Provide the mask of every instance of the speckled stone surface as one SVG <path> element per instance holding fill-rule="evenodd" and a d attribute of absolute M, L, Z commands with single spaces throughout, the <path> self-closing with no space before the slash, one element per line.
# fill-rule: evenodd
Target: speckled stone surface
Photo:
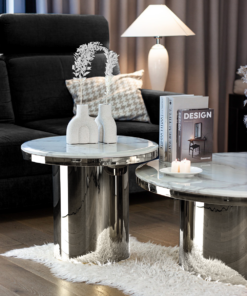
<path fill-rule="evenodd" d="M 105 157 L 103 158 L 122 157 L 130 157 L 143 154 L 152 152 L 157 151 L 158 145 L 151 141 L 139 138 L 122 136 L 117 136 L 117 144 L 103 144 L 105 143 L 90 144 L 72 145 L 66 144 L 66 136 L 58 136 L 56 137 L 52 137 L 39 139 L 27 142 L 22 145 L 21 149 L 25 152 L 33 155 L 54 157 L 72 158 L 76 158 L 95 159 Z"/>
<path fill-rule="evenodd" d="M 159 170 L 167 166 L 159 162 L 158 160 L 152 161 L 141 167 L 136 170 L 136 176 L 141 180 L 153 185 L 183 193 L 199 195 L 228 197 L 241 198 L 247 198 L 247 152 L 240 153 L 221 153 L 213 154 L 213 161 L 206 163 L 193 163 L 192 166 L 199 167 L 204 171 L 202 173 L 190 178 L 178 178 L 166 175 L 160 172 Z"/>

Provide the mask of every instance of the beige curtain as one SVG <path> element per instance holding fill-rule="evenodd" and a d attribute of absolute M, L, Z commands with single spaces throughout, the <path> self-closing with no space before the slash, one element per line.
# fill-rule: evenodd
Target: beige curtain
<path fill-rule="evenodd" d="M 143 88 L 151 88 L 148 74 L 147 59 L 149 50 L 154 43 L 154 38 L 122 38 L 121 35 L 126 29 L 149 4 L 165 4 L 191 29 L 195 32 L 196 36 L 186 37 L 167 37 L 162 40 L 168 51 L 170 60 L 168 80 L 166 90 L 175 92 L 210 96 L 210 107 L 215 109 L 214 138 L 214 152 L 220 152 L 227 151 L 228 117 L 228 94 L 232 92 L 236 69 L 241 65 L 247 64 L 247 0 L 68 0 L 42 0 L 48 12 L 59 13 L 86 14 L 103 14 L 109 23 L 110 35 L 110 48 L 119 54 L 120 68 L 122 73 L 145 69 L 144 83 Z"/>

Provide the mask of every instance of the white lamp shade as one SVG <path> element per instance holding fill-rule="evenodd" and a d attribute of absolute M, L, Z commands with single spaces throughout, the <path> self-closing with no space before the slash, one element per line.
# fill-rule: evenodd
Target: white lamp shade
<path fill-rule="evenodd" d="M 122 37 L 141 37 L 170 36 L 184 36 L 195 35 L 194 32 L 189 29 L 170 9 L 165 5 L 149 5 L 143 12 L 131 25 L 122 35 Z"/>

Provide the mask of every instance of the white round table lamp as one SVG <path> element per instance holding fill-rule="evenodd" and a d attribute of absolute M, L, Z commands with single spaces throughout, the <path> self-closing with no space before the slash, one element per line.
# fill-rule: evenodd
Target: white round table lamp
<path fill-rule="evenodd" d="M 160 38 L 163 36 L 183 36 L 196 35 L 165 5 L 149 5 L 143 12 L 131 25 L 122 35 L 122 37 L 156 37 L 156 43 L 150 50 L 148 58 L 148 66 L 152 89 L 159 90 L 164 90 L 167 78 L 168 71 L 169 65 L 169 59 L 167 51 L 164 46 L 160 44 Z"/>

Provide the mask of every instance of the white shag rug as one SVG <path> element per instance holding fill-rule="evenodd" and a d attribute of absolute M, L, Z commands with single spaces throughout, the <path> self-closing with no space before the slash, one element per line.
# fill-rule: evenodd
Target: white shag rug
<path fill-rule="evenodd" d="M 59 260 L 54 257 L 54 244 L 48 244 L 21 249 L 13 250 L 1 255 L 8 257 L 15 257 L 25 259 L 29 259 L 43 264 L 50 268 L 53 275 L 65 280 L 75 282 L 82 282 L 105 285 L 117 288 L 127 294 L 134 296 L 148 296 L 152 295 L 159 296 L 165 295 L 174 296 L 216 296 L 236 296 L 247 295 L 247 281 L 239 274 L 218 260 L 206 260 L 199 256 L 192 253 L 188 259 L 188 269 L 192 268 L 193 264 L 194 273 L 183 270 L 178 263 L 179 247 L 168 247 L 147 243 L 138 242 L 135 238 L 130 237 L 130 245 L 131 255 L 129 259 L 116 263 L 99 264 L 88 263 L 88 255 L 83 256 L 65 261 Z M 57 252 L 56 246 L 55 251 Z"/>

